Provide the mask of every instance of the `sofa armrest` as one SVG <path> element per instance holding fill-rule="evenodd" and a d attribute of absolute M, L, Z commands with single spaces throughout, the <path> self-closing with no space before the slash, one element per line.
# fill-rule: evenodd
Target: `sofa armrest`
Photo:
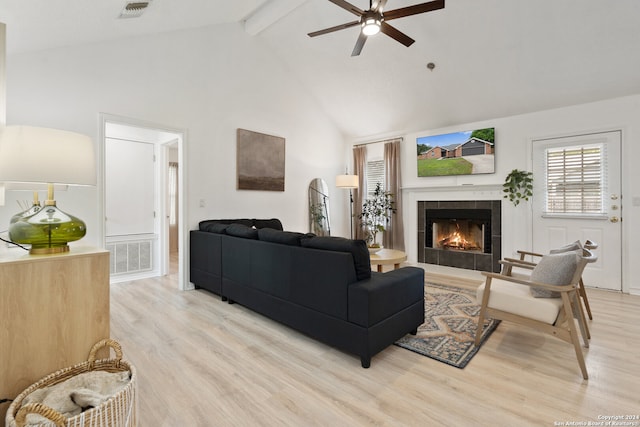
<path fill-rule="evenodd" d="M 350 322 L 366 327 L 372 326 L 419 301 L 424 301 L 424 270 L 416 267 L 405 267 L 384 273 L 372 273 L 371 278 L 359 281 L 349 286 L 348 293 L 348 318 Z"/>

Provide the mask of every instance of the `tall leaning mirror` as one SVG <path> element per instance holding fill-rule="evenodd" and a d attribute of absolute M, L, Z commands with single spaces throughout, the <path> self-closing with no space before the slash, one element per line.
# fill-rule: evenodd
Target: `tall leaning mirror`
<path fill-rule="evenodd" d="M 308 189 L 309 197 L 309 213 L 310 231 L 319 236 L 330 236 L 329 206 L 328 187 L 325 181 L 320 178 L 316 178 L 311 181 Z"/>

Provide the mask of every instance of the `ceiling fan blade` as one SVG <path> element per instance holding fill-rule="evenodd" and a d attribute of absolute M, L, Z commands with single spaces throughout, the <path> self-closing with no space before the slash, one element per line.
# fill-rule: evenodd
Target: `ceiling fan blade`
<path fill-rule="evenodd" d="M 381 32 L 394 39 L 404 45 L 408 47 L 416 41 L 385 22 L 382 22 L 381 27 Z"/>
<path fill-rule="evenodd" d="M 364 12 L 364 11 L 346 1 L 342 0 L 329 0 L 329 1 L 346 10 L 358 16 L 361 16 Z"/>
<path fill-rule="evenodd" d="M 430 2 L 406 7 L 389 11 L 384 13 L 384 18 L 386 21 L 422 13 L 429 12 L 435 10 L 441 9 L 445 7 L 445 0 L 435 0 Z"/>
<path fill-rule="evenodd" d="M 367 37 L 364 33 L 360 32 L 359 36 L 352 52 L 351 56 L 358 56 L 361 52 L 364 45 L 367 39 Z"/>
<path fill-rule="evenodd" d="M 347 23 L 328 28 L 309 33 L 308 34 L 309 37 L 313 37 L 337 31 L 355 26 L 360 24 L 360 22 L 358 21 L 353 21 Z"/>

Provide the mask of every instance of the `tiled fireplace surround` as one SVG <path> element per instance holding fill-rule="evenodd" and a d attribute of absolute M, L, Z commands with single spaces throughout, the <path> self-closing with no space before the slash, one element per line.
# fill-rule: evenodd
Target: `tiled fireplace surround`
<path fill-rule="evenodd" d="M 475 270 L 499 272 L 501 267 L 498 262 L 501 258 L 501 248 L 502 244 L 501 233 L 501 200 L 467 200 L 463 201 L 417 201 L 418 212 L 417 237 L 418 244 L 417 255 L 418 262 Z M 425 246 L 426 234 L 426 212 L 431 209 L 446 210 L 484 209 L 491 211 L 490 230 L 491 253 L 484 253 L 437 249 Z"/>

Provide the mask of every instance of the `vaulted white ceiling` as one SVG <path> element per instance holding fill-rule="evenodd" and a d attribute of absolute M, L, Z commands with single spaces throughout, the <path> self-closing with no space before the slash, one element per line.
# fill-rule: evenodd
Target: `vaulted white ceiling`
<path fill-rule="evenodd" d="M 8 24 L 7 50 L 9 54 L 75 44 L 231 22 L 245 22 L 247 32 L 257 38 L 303 82 L 345 135 L 356 138 L 399 132 L 422 130 L 640 93 L 640 30 L 640 0 L 447 0 L 445 9 L 396 20 L 390 23 L 417 41 L 409 49 L 382 34 L 369 39 L 359 57 L 349 56 L 360 30 L 356 27 L 310 39 L 306 33 L 354 20 L 354 16 L 326 0 L 154 0 L 141 19 L 116 20 L 125 0 L 88 0 L 0 0 L 0 21 Z M 420 3 L 420 0 L 388 0 L 387 10 Z M 360 9 L 368 8 L 368 0 L 351 0 Z M 426 66 L 428 62 L 437 64 L 432 72 Z"/>

